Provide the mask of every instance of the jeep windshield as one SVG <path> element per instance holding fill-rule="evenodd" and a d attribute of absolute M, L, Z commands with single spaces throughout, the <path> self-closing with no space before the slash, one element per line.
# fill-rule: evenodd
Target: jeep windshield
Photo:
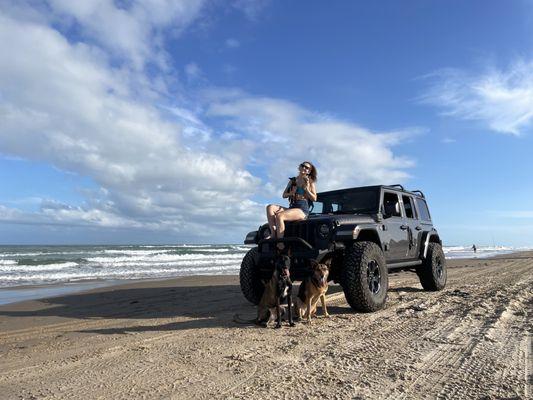
<path fill-rule="evenodd" d="M 311 214 L 374 214 L 378 212 L 380 190 L 374 188 L 372 189 L 367 189 L 339 191 L 319 193 Z"/>

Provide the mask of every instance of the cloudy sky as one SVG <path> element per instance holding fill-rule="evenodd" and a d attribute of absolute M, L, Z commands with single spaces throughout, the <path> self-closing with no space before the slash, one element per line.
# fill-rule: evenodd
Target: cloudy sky
<path fill-rule="evenodd" d="M 320 190 L 366 185 L 399 183 L 425 191 L 434 220 L 446 244 L 478 244 L 533 245 L 533 2 L 529 0 L 493 1 L 419 1 L 348 2 L 241 0 L 32 0 L 0 0 L 0 244 L 92 243 L 237 243 L 264 221 L 264 206 L 270 202 L 281 202 L 280 193 L 300 162 L 308 159 L 318 166 Z"/>

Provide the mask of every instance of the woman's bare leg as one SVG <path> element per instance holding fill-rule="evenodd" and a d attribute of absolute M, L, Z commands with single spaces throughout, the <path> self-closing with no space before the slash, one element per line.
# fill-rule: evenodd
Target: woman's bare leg
<path fill-rule="evenodd" d="M 266 209 L 267 219 L 271 234 L 271 237 L 276 237 L 276 214 L 284 210 L 284 207 L 278 205 L 270 204 L 266 207 Z"/>
<path fill-rule="evenodd" d="M 287 209 L 283 211 L 276 214 L 277 238 L 283 238 L 285 229 L 285 221 L 296 221 L 305 219 L 306 217 L 303 211 L 297 208 Z"/>

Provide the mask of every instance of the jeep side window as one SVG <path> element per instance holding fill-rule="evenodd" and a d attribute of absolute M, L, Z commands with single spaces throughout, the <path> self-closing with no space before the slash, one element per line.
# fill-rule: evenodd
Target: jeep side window
<path fill-rule="evenodd" d="M 317 202 L 314 204 L 318 207 L 312 211 L 314 212 L 312 213 L 330 213 L 335 212 L 339 210 L 339 205 L 335 203 L 329 202 L 320 203 L 322 202 Z"/>
<path fill-rule="evenodd" d="M 415 213 L 411 197 L 409 196 L 404 196 L 406 195 L 402 196 L 402 201 L 403 201 L 406 218 L 410 218 L 414 219 L 415 217 Z"/>
<path fill-rule="evenodd" d="M 394 193 L 386 192 L 384 194 L 383 202 L 385 215 L 388 217 L 401 217 L 400 205 L 398 195 Z"/>
<path fill-rule="evenodd" d="M 426 203 L 425 200 L 421 199 L 422 198 L 417 198 L 416 201 L 420 216 L 421 221 L 422 220 L 431 221 L 431 219 L 429 211 Z"/>

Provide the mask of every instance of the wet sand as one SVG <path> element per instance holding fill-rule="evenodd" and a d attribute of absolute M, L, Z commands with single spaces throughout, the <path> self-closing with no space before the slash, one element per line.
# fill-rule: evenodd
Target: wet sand
<path fill-rule="evenodd" d="M 533 251 L 487 259 L 449 260 L 448 286 L 442 292 L 424 292 L 415 273 L 391 274 L 387 308 L 372 314 L 355 313 L 346 303 L 339 285 L 331 285 L 328 298 L 329 319 L 318 317 L 311 325 L 300 323 L 295 328 L 267 329 L 233 323 L 234 313 L 246 319 L 255 317 L 255 308 L 243 298 L 236 276 L 196 276 L 157 281 L 142 281 L 45 299 L 8 304 L 0 307 L 0 399 L 145 398 L 297 398 L 443 398 L 531 398 L 532 361 L 531 354 L 533 291 Z"/>

